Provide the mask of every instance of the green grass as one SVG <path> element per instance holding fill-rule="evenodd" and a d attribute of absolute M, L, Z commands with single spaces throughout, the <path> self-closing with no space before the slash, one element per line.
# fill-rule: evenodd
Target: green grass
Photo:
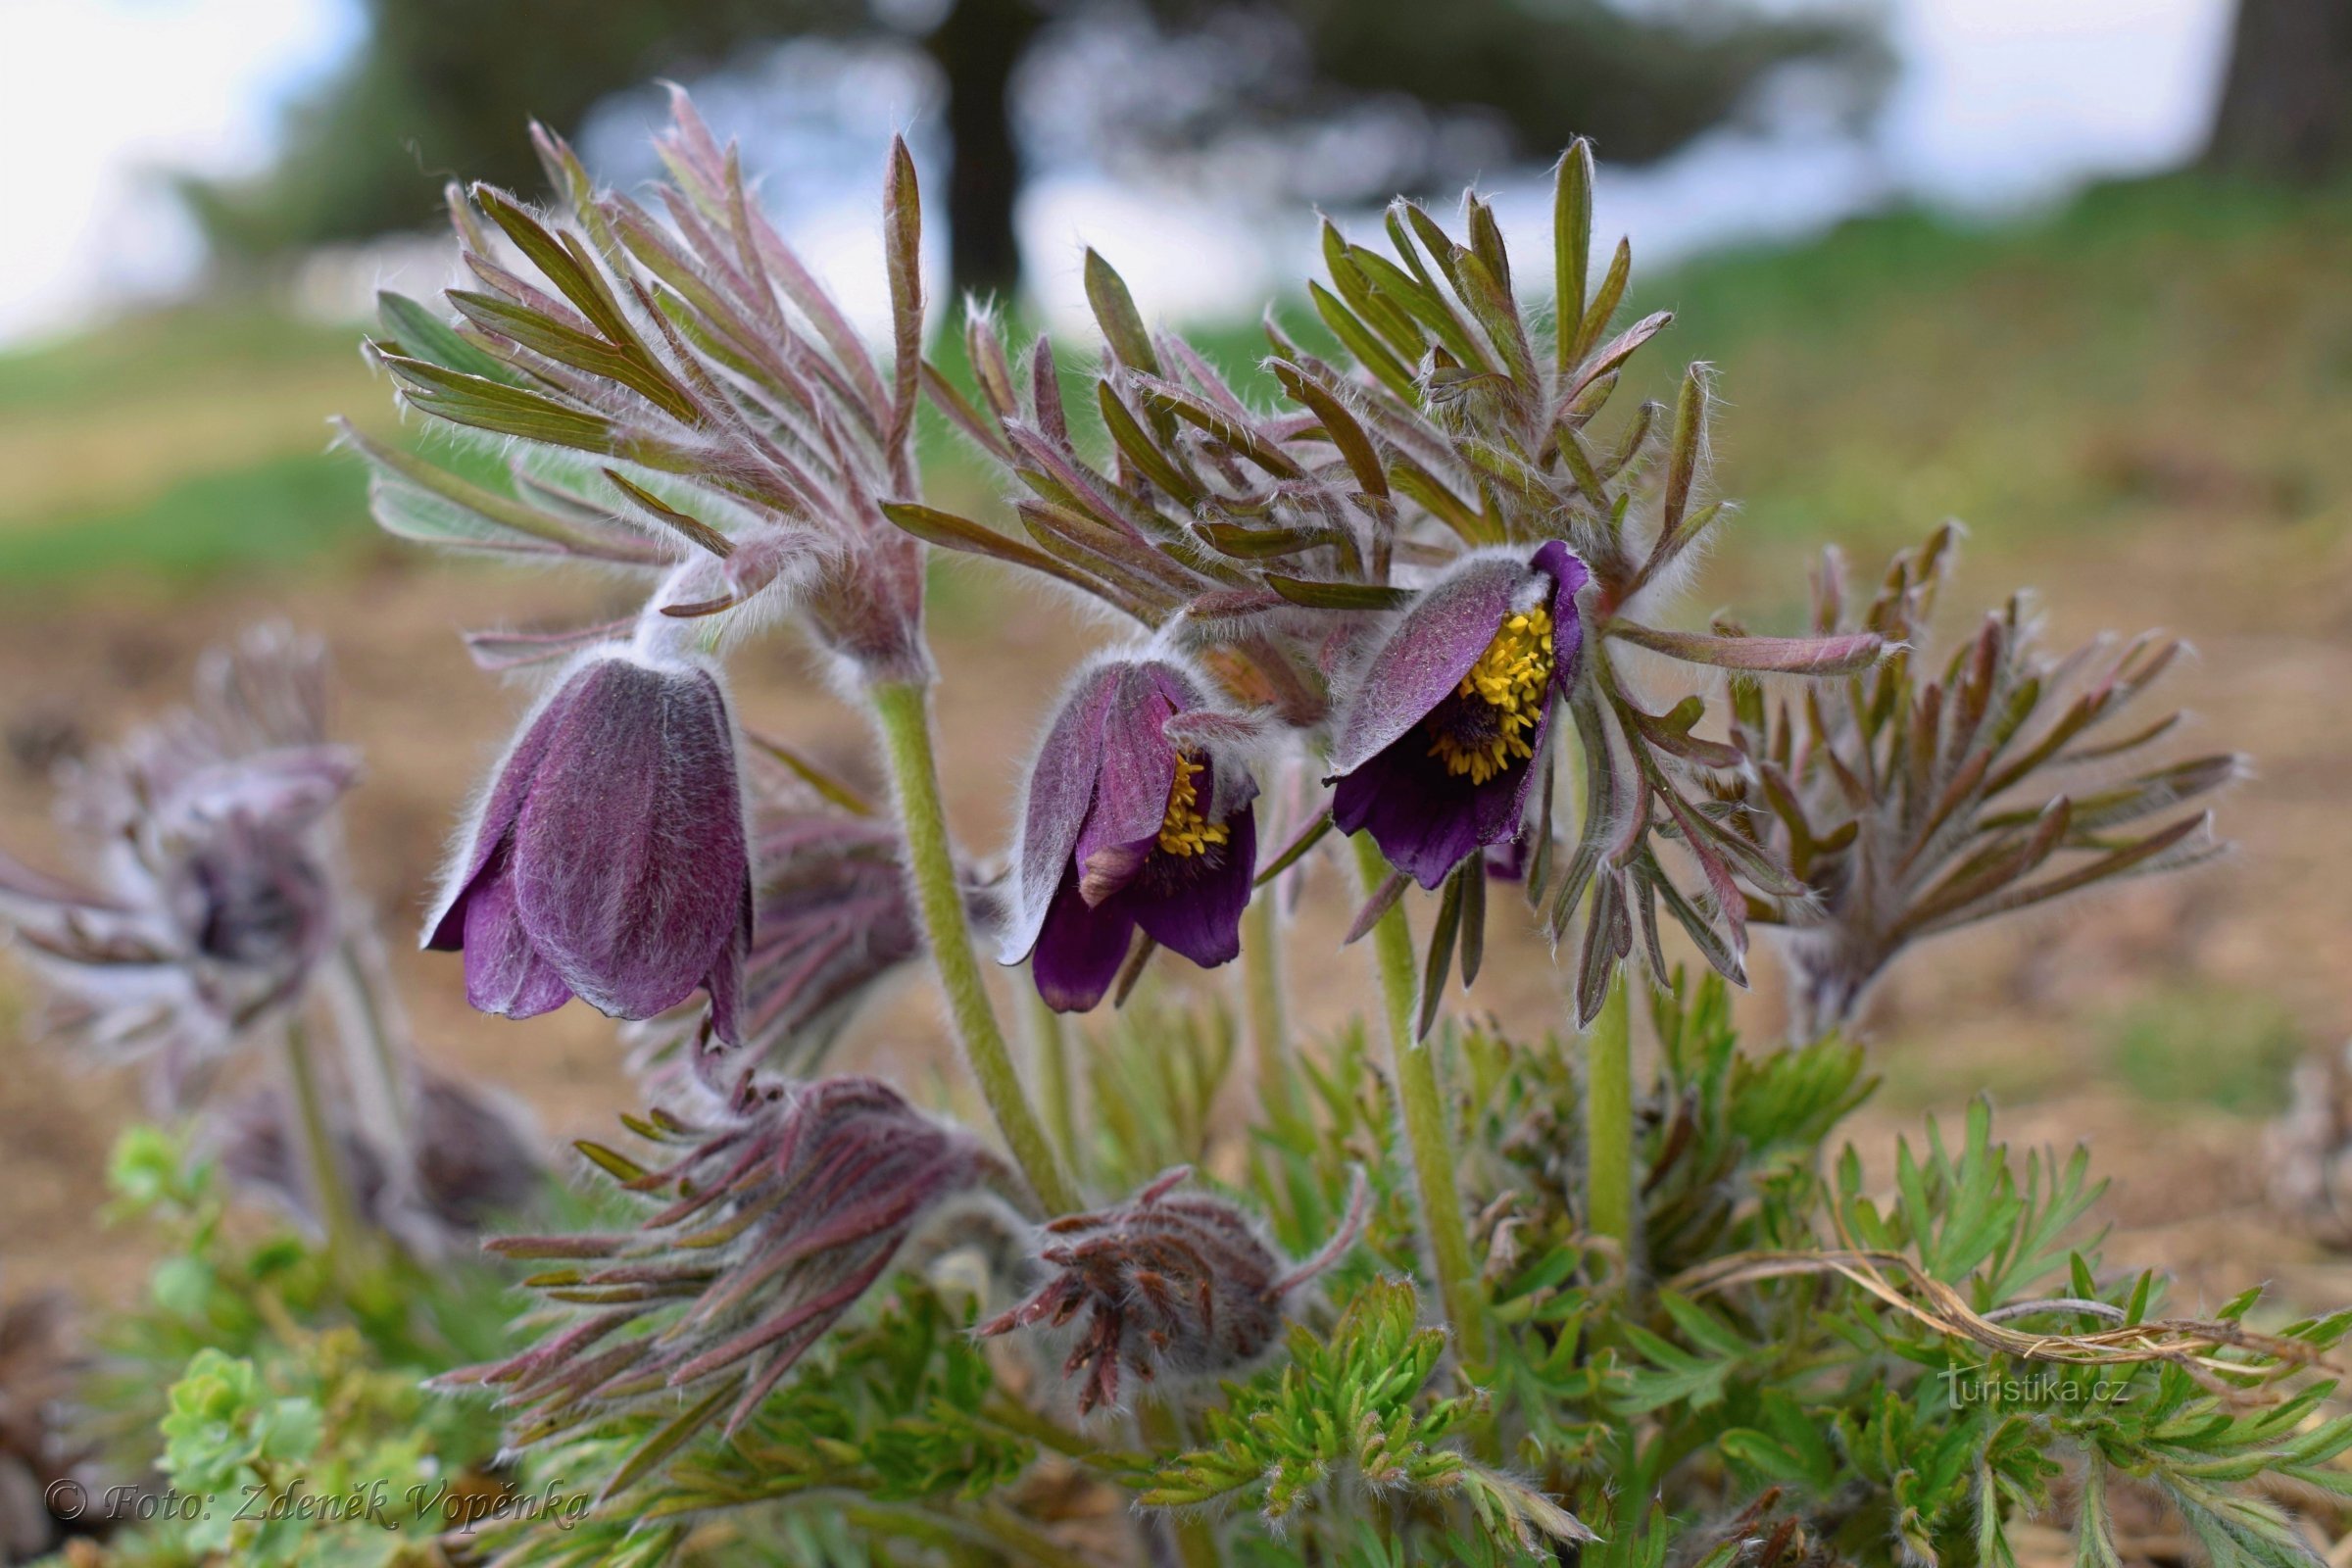
<path fill-rule="evenodd" d="M 1652 279 L 1637 274 L 1635 309 L 1674 308 L 1678 324 L 1649 354 L 1645 395 L 1666 395 L 1683 359 L 1714 362 L 1723 405 L 1715 451 L 1719 488 L 1745 504 L 1744 549 L 1794 552 L 1835 536 L 1870 555 L 1958 514 L 1983 538 L 2027 544 L 2060 530 L 2120 529 L 2166 514 L 2310 531 L 2326 540 L 2352 527 L 2352 195 L 2298 197 L 2177 178 L 2101 189 L 2047 220 L 1984 229 L 1910 212 L 1852 222 L 1805 244 L 1723 254 Z M 262 563 L 294 564 L 363 539 L 357 464 L 318 452 L 306 407 L 297 450 L 169 473 L 136 498 L 60 504 L 0 528 L 0 594 L 26 587 L 46 593 L 133 572 L 185 583 Z M 0 435 L 67 415 L 100 421 L 134 404 L 152 421 L 159 392 L 204 407 L 245 385 L 295 385 L 356 366 L 354 332 L 283 320 L 238 304 L 151 316 L 33 352 L 0 356 Z M 985 508 L 994 482 L 933 419 L 923 447 L 941 504 Z M 1252 368 L 1264 346 L 1253 321 L 1199 329 L 1201 349 L 1248 390 L 1267 390 Z M 1061 345 L 1074 422 L 1092 415 L 1082 340 Z M 353 369 L 350 396 L 379 409 L 388 392 Z"/>
<path fill-rule="evenodd" d="M 87 408 L 97 412 L 116 401 L 180 387 L 217 390 L 225 374 L 250 375 L 283 368 L 357 363 L 357 335 L 347 329 L 295 319 L 248 298 L 137 315 L 71 338 L 0 356 L 0 421 L 22 414 Z"/>
<path fill-rule="evenodd" d="M 2290 1073 L 2304 1052 L 2302 1036 L 2282 1004 L 2264 995 L 2216 990 L 2177 990 L 2137 1004 L 2112 1018 L 2107 1027 L 2107 1055 L 2114 1079 L 2142 1100 L 2156 1105 L 2209 1107 L 2244 1116 L 2271 1115 L 2285 1107 Z"/>
<path fill-rule="evenodd" d="M 177 481 L 151 499 L 130 506 L 95 511 L 38 525 L 0 529 L 0 590 L 12 595 L 36 593 L 127 572 L 198 584 L 226 571 L 247 568 L 281 569 L 326 553 L 368 542 L 373 531 L 366 510 L 366 476 L 355 459 L 300 453 Z"/>

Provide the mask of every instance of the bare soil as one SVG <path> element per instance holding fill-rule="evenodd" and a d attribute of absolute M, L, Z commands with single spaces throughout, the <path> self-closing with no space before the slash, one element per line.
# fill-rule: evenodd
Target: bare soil
<path fill-rule="evenodd" d="M 2063 638 L 2163 622 L 2194 639 L 2202 657 L 2172 679 L 2171 699 L 2205 714 L 2192 745 L 2251 752 L 2258 769 L 2221 808 L 2234 857 L 2184 881 L 2140 883 L 2009 926 L 1952 938 L 1911 960 L 1876 1000 L 1870 1026 L 1887 1091 L 1860 1118 L 1857 1137 L 1874 1161 L 1887 1158 L 1894 1136 L 1989 1090 L 2011 1141 L 2063 1148 L 2084 1139 L 2114 1184 L 2102 1206 L 2117 1263 L 2167 1265 L 2181 1279 L 2176 1306 L 2210 1305 L 2262 1279 L 2312 1304 L 2352 1299 L 2352 1263 L 2328 1257 L 2263 1210 L 2255 1118 L 2209 1102 L 2156 1100 L 2116 1072 L 2113 1020 L 2125 1009 L 2204 992 L 2264 998 L 2314 1052 L 2352 1033 L 2352 818 L 2344 780 L 2352 776 L 2352 558 L 2340 538 L 2234 519 L 2218 505 L 2185 505 L 2158 527 L 2124 536 L 2110 530 L 1985 553 L 1965 566 L 1954 606 L 1988 604 L 2018 576 L 2053 587 L 2053 632 Z M 593 618 L 599 591 L 577 579 L 428 564 L 390 548 L 298 579 L 224 583 L 199 596 L 134 590 L 7 606 L 0 617 L 0 841 L 34 862 L 56 863 L 46 772 L 54 760 L 177 700 L 197 652 L 257 617 L 281 616 L 329 638 L 339 678 L 339 734 L 365 748 L 368 771 L 348 808 L 359 872 L 384 910 L 409 1004 L 429 1056 L 510 1090 L 535 1107 L 549 1141 L 605 1133 L 635 1101 L 606 1021 L 579 1005 L 522 1025 L 482 1017 L 465 1007 L 455 959 L 413 953 L 407 942 L 466 794 L 497 752 L 526 697 L 472 669 L 455 634 L 460 627 Z M 57 1283 L 96 1302 L 138 1288 L 143 1243 L 95 1222 L 109 1142 L 142 1107 L 134 1079 L 66 1060 L 7 1022 L 23 983 L 0 978 L 0 1259 L 9 1295 Z M 1003 845 L 1016 776 L 1059 675 L 1101 631 L 1026 590 L 997 593 L 975 582 L 947 598 L 937 618 L 947 792 L 962 842 L 986 853 Z M 733 674 L 748 720 L 870 780 L 863 729 L 785 637 L 737 659 Z M 1335 869 L 1323 871 L 1289 956 L 1301 1020 L 1330 1027 L 1369 995 L 1363 957 L 1335 947 L 1347 910 Z M 923 1089 L 954 1084 L 928 985 L 917 978 L 873 1010 L 850 1058 Z M 1479 1004 L 1528 1033 L 1559 1026 L 1555 980 L 1539 941 L 1500 918 Z M 1788 558 L 1770 549 L 1721 560 L 1706 585 L 1712 601 L 1785 603 Z M 1766 1034 L 1779 1025 L 1768 961 L 1746 1020 Z"/>

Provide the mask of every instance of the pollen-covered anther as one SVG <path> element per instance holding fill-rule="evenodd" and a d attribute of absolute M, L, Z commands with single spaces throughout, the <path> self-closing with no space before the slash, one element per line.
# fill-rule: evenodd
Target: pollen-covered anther
<path fill-rule="evenodd" d="M 1163 821 L 1156 837 L 1157 848 L 1164 854 L 1188 858 L 1205 853 L 1211 846 L 1223 846 L 1229 842 L 1229 828 L 1224 824 L 1207 821 L 1200 811 L 1196 778 L 1205 765 L 1195 757 L 1179 754 Z"/>
<path fill-rule="evenodd" d="M 1534 754 L 1528 735 L 1540 718 L 1554 669 L 1553 622 L 1549 612 L 1541 605 L 1507 615 L 1483 654 L 1458 684 L 1455 696 L 1480 705 L 1450 721 L 1436 719 L 1428 755 L 1441 759 L 1451 775 L 1468 775 L 1474 784 L 1484 784 Z"/>

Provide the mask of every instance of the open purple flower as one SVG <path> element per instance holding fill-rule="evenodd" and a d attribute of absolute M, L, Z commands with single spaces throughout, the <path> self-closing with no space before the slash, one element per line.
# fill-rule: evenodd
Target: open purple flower
<path fill-rule="evenodd" d="M 1524 562 L 1496 554 L 1470 557 L 1422 593 L 1372 656 L 1342 719 L 1335 754 L 1333 821 L 1344 832 L 1369 831 L 1393 865 L 1433 889 L 1468 855 L 1512 839 L 1521 829 L 1527 795 L 1549 735 L 1552 712 L 1576 674 L 1584 635 L 1573 598 L 1590 576 L 1582 561 L 1563 544 L 1552 540 Z"/>
<path fill-rule="evenodd" d="M 1219 724 L 1194 675 L 1160 660 L 1113 660 L 1089 671 L 1070 694 L 1053 724 L 1029 780 L 1004 961 L 1029 959 L 1041 997 L 1057 1011 L 1087 1011 L 1102 999 L 1122 965 L 1138 926 L 1153 941 L 1207 968 L 1238 956 L 1240 918 L 1250 897 L 1255 861 L 1254 785 L 1243 769 L 1218 766 L 1200 737 Z"/>
<path fill-rule="evenodd" d="M 680 1003 L 699 987 L 709 993 L 716 1035 L 735 1044 L 742 965 L 752 926 L 749 860 L 732 728 L 718 681 L 695 662 L 651 662 L 617 645 L 579 662 L 528 722 L 498 774 L 443 903 L 426 926 L 426 948 L 464 951 L 468 1002 L 482 1010 L 521 1019 L 554 1009 L 574 995 L 613 1017 L 645 1018 Z"/>

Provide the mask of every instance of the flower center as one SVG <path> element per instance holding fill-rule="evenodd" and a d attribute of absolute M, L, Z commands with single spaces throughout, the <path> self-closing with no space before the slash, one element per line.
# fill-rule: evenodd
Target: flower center
<path fill-rule="evenodd" d="M 1170 856 L 1189 857 L 1203 854 L 1210 847 L 1227 844 L 1230 832 L 1227 825 L 1207 822 L 1200 810 L 1196 776 L 1202 771 L 1203 762 L 1180 753 L 1163 821 L 1156 840 L 1158 850 Z"/>
<path fill-rule="evenodd" d="M 1469 776 L 1473 784 L 1484 784 L 1533 753 L 1527 736 L 1540 719 L 1554 667 L 1553 622 L 1548 610 L 1540 605 L 1507 616 L 1483 654 L 1456 688 L 1457 711 L 1432 726 L 1433 740 L 1428 755 L 1442 759 L 1449 774 Z"/>

